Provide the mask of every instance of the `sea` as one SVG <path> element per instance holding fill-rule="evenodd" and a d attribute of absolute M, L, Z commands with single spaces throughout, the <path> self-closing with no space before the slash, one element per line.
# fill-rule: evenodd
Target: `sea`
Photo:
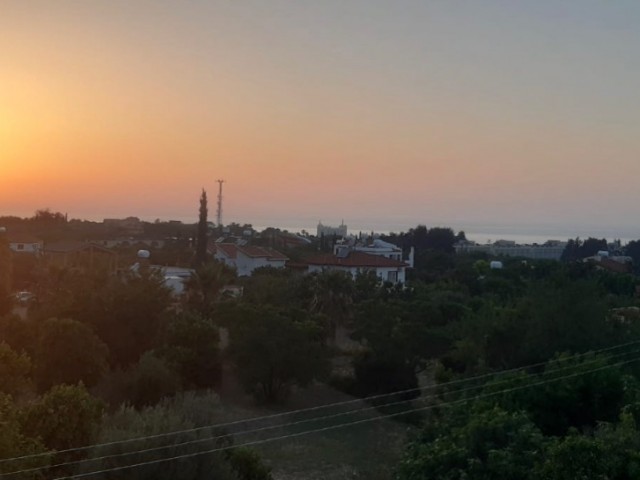
<path fill-rule="evenodd" d="M 577 238 L 585 239 L 590 237 L 603 238 L 609 241 L 618 240 L 625 244 L 630 241 L 640 239 L 640 228 L 626 227 L 592 227 L 584 226 L 566 227 L 554 225 L 509 225 L 453 224 L 440 223 L 432 225 L 427 224 L 427 228 L 438 227 L 451 227 L 455 232 L 464 231 L 467 239 L 480 244 L 492 243 L 498 240 L 507 240 L 514 241 L 519 244 L 542 244 L 549 240 L 565 241 Z M 409 225 L 395 225 L 391 228 L 385 224 L 369 225 L 347 224 L 349 234 L 370 233 L 385 235 L 392 233 L 406 232 L 418 224 Z M 317 225 L 297 226 L 282 225 L 278 227 L 293 233 L 307 232 L 315 235 Z M 263 230 L 266 226 L 252 225 L 257 231 Z"/>
<path fill-rule="evenodd" d="M 438 227 L 451 227 L 455 232 L 464 231 L 467 239 L 480 244 L 492 243 L 498 240 L 510 240 L 520 244 L 541 244 L 549 240 L 565 241 L 577 238 L 585 239 L 591 237 L 608 239 L 608 241 L 619 240 L 624 244 L 630 241 L 640 239 L 640 225 L 608 225 L 596 224 L 592 225 L 552 224 L 501 224 L 496 222 L 484 223 L 476 220 L 466 221 L 452 221 L 440 220 L 432 222 L 423 220 L 415 221 L 406 220 L 400 221 L 344 219 L 350 234 L 369 234 L 374 233 L 384 235 L 405 232 L 419 224 L 425 224 L 427 228 Z M 284 218 L 224 218 L 223 223 L 251 224 L 255 230 L 261 231 L 268 227 L 275 227 L 294 233 L 308 232 L 310 234 L 316 234 L 318 221 L 307 218 L 288 219 Z M 195 216 L 183 217 L 179 216 L 170 219 L 191 223 L 198 222 Z M 109 216 L 103 215 L 92 215 L 88 220 L 99 221 Z M 326 225 L 338 226 L 340 221 L 322 221 Z M 156 219 L 142 215 L 138 217 L 146 221 L 152 221 Z M 117 214 L 111 217 L 118 218 Z"/>

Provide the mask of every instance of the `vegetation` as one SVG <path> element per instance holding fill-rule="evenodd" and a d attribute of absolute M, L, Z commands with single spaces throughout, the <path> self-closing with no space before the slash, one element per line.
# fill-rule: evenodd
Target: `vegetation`
<path fill-rule="evenodd" d="M 323 343 L 322 329 L 318 323 L 306 318 L 304 312 L 297 310 L 287 310 L 281 311 L 267 307 L 248 307 L 237 310 L 230 324 L 230 355 L 236 366 L 239 377 L 246 389 L 259 399 L 268 402 L 276 402 L 284 400 L 293 386 L 306 386 L 313 380 L 326 374 L 328 370 L 328 353 Z"/>
<path fill-rule="evenodd" d="M 411 431 L 399 463 L 379 468 L 378 479 L 501 479 L 636 478 L 639 473 L 640 371 L 634 342 L 640 341 L 640 304 L 636 296 L 637 276 L 607 272 L 580 260 L 605 247 L 599 239 L 573 240 L 560 263 L 503 258 L 504 269 L 493 270 L 486 255 L 455 255 L 454 244 L 465 236 L 450 229 L 420 227 L 385 238 L 415 252 L 415 266 L 406 285 L 385 284 L 367 271 L 354 278 L 338 271 L 302 276 L 288 270 L 260 269 L 250 278 L 236 278 L 234 272 L 197 249 L 206 242 L 206 195 L 203 191 L 204 241 L 197 235 L 195 251 L 187 230 L 159 223 L 144 225 L 150 231 L 171 232 L 176 237 L 159 250 L 159 258 L 173 265 L 200 259 L 181 296 L 171 292 L 157 268 L 122 268 L 118 273 L 57 267 L 38 261 L 19 275 L 36 297 L 21 317 L 5 312 L 0 321 L 0 458 L 43 454 L 0 466 L 0 473 L 105 455 L 93 464 L 74 464 L 45 471 L 44 477 L 119 467 L 186 454 L 203 453 L 192 458 L 150 465 L 134 470 L 112 472 L 104 478 L 270 479 L 275 468 L 253 449 L 231 448 L 240 436 L 222 429 L 193 430 L 223 421 L 225 408 L 255 404 L 267 414 L 292 406 L 307 391 L 328 384 L 363 399 L 401 391 L 405 393 L 367 401 Z M 61 214 L 42 211 L 27 223 L 62 239 L 73 225 Z M 143 443 L 144 448 L 163 447 L 162 451 L 129 454 L 134 448 L 120 440 L 153 435 L 182 430 L 173 443 L 199 441 L 181 447 L 155 437 Z M 15 259 L 0 242 L 0 298 L 16 275 L 6 275 Z M 63 453 L 59 451 L 95 443 L 110 443 L 109 448 Z M 370 465 L 353 473 L 353 478 L 374 477 Z M 244 293 L 236 298 L 225 293 L 231 283 Z M 246 393 L 228 394 L 236 381 Z M 636 257 L 637 243 L 630 243 L 626 253 Z M 261 238 L 267 244 L 277 237 Z"/>
<path fill-rule="evenodd" d="M 208 235 L 208 226 L 207 222 L 208 212 L 206 191 L 203 189 L 200 199 L 199 218 L 197 227 L 196 242 L 196 251 L 194 265 L 199 266 L 204 264 L 206 260 Z"/>

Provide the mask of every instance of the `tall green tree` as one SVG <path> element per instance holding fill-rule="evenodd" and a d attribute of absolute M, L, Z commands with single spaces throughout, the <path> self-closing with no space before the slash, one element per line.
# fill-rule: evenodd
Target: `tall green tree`
<path fill-rule="evenodd" d="M 169 321 L 163 346 L 158 349 L 157 354 L 178 372 L 185 386 L 199 388 L 211 387 L 219 383 L 221 372 L 221 364 L 219 352 L 219 333 L 218 329 L 211 320 L 194 313 L 185 312 L 177 315 Z"/>
<path fill-rule="evenodd" d="M 203 189 L 200 197 L 199 218 L 197 226 L 195 265 L 198 266 L 203 265 L 206 261 L 208 234 L 208 227 L 207 220 L 208 216 L 207 197 L 206 191 Z"/>
<path fill-rule="evenodd" d="M 235 312 L 235 318 L 229 323 L 230 333 L 229 353 L 237 368 L 237 372 L 247 391 L 254 394 L 257 399 L 271 403 L 284 400 L 293 386 L 307 386 L 312 380 L 324 376 L 328 371 L 328 353 L 323 341 L 323 328 L 312 320 L 306 312 L 297 310 L 278 311 L 273 307 L 243 307 Z"/>
<path fill-rule="evenodd" d="M 108 348 L 93 332 L 90 327 L 77 321 L 68 319 L 48 319 L 41 327 L 35 355 L 35 376 L 39 388 L 44 391 L 57 384 L 75 384 L 81 381 L 88 386 L 94 386 L 108 369 Z"/>
<path fill-rule="evenodd" d="M 424 319 L 411 314 L 406 304 L 376 299 L 364 302 L 359 306 L 355 318 L 352 338 L 361 342 L 365 347 L 364 351 L 354 359 L 354 370 L 358 393 L 364 395 L 370 395 L 408 389 L 417 387 L 417 371 L 421 360 L 427 356 L 428 334 L 428 325 Z"/>
<path fill-rule="evenodd" d="M 80 314 L 83 321 L 93 326 L 100 339 L 106 343 L 110 352 L 110 364 L 125 367 L 138 361 L 142 354 L 158 345 L 161 328 L 164 323 L 164 316 L 170 304 L 170 290 L 165 286 L 162 274 L 150 268 L 147 272 L 129 273 L 109 280 L 104 289 L 90 292 Z"/>
<path fill-rule="evenodd" d="M 308 310 L 313 313 L 324 315 L 328 320 L 328 334 L 330 339 L 335 339 L 338 328 L 346 325 L 352 313 L 353 299 L 355 292 L 353 277 L 348 273 L 337 271 L 329 271 L 317 274 L 313 274 L 305 279 L 308 283 L 310 296 Z"/>
<path fill-rule="evenodd" d="M 202 316 L 206 318 L 212 318 L 214 313 L 216 303 L 220 300 L 220 296 L 223 288 L 235 279 L 235 272 L 230 268 L 220 262 L 215 261 L 199 265 L 192 274 L 186 283 L 186 287 L 188 298 L 188 306 Z"/>

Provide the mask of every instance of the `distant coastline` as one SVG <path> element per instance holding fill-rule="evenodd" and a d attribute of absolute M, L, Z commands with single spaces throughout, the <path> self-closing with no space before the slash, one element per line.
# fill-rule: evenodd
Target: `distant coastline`
<path fill-rule="evenodd" d="M 436 221 L 420 220 L 413 222 L 406 220 L 399 221 L 361 220 L 356 222 L 348 218 L 344 218 L 349 233 L 353 234 L 374 232 L 380 234 L 398 233 L 405 232 L 421 223 L 429 227 L 451 227 L 455 232 L 464 231 L 468 239 L 480 244 L 490 243 L 501 239 L 514 241 L 519 244 L 541 244 L 549 240 L 565 241 L 569 239 L 579 237 L 583 239 L 588 237 L 605 238 L 610 241 L 616 239 L 621 240 L 623 244 L 640 239 L 640 226 L 634 225 L 623 226 L 545 225 L 507 224 L 501 225 L 493 222 L 465 221 L 448 221 L 440 219 Z M 263 218 L 253 220 L 249 218 L 238 219 L 230 215 L 223 223 L 251 224 L 258 232 L 270 226 L 294 233 L 305 231 L 315 236 L 317 223 L 307 218 L 299 218 L 290 220 Z M 145 214 L 138 215 L 134 212 L 126 215 L 109 214 L 77 215 L 69 214 L 69 218 L 77 218 L 101 223 L 104 218 L 123 218 L 129 216 L 137 216 L 143 221 L 154 222 L 156 218 Z M 197 217 L 191 216 L 174 215 L 160 218 L 161 221 L 177 220 L 186 223 L 197 223 Z M 339 225 L 341 218 L 322 218 L 323 223 L 330 225 Z M 30 217 L 28 214 L 16 214 L 22 217 Z M 15 215 L 8 213 L 0 216 Z"/>

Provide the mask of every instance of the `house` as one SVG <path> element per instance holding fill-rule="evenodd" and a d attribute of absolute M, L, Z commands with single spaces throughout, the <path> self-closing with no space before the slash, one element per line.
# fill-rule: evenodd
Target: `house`
<path fill-rule="evenodd" d="M 285 264 L 288 259 L 285 255 L 271 248 L 245 245 L 241 245 L 230 243 L 215 243 L 215 247 L 214 258 L 228 266 L 236 269 L 238 276 L 250 276 L 255 269 L 262 267 L 284 268 Z"/>
<path fill-rule="evenodd" d="M 41 253 L 43 246 L 43 242 L 35 237 L 25 234 L 18 234 L 14 235 L 8 235 L 9 248 L 14 252 L 19 253 L 27 253 L 36 255 Z"/>
<path fill-rule="evenodd" d="M 341 251 L 348 249 L 374 255 L 379 255 L 391 259 L 399 261 L 403 261 L 403 249 L 391 243 L 382 240 L 378 238 L 371 239 L 366 241 L 358 241 L 352 238 L 339 241 L 334 247 L 334 254 L 339 256 Z M 414 248 L 411 246 L 407 261 L 409 267 L 413 267 L 414 257 Z"/>
<path fill-rule="evenodd" d="M 608 251 L 599 251 L 596 255 L 583 259 L 583 262 L 593 264 L 598 268 L 615 273 L 631 273 L 633 270 L 633 258 L 626 256 L 610 256 Z"/>
<path fill-rule="evenodd" d="M 376 255 L 359 251 L 352 249 L 344 249 L 335 254 L 322 254 L 306 259 L 307 268 L 307 272 L 311 273 L 327 271 L 342 271 L 350 274 L 355 278 L 358 274 L 370 272 L 374 272 L 383 281 L 387 281 L 393 283 L 405 283 L 406 279 L 406 269 L 410 266 L 403 261 L 386 257 L 382 255 Z"/>
<path fill-rule="evenodd" d="M 303 247 L 307 247 L 311 245 L 312 241 L 304 236 L 288 232 L 281 231 L 273 228 L 267 228 L 260 234 L 260 238 L 266 240 L 269 245 L 276 248 L 281 248 L 285 249 Z"/>
<path fill-rule="evenodd" d="M 68 268 L 84 270 L 91 270 L 104 269 L 112 273 L 116 273 L 118 266 L 118 254 L 114 251 L 97 244 L 73 241 L 63 242 L 46 244 L 43 249 L 44 259 L 47 264 L 63 268 Z"/>

